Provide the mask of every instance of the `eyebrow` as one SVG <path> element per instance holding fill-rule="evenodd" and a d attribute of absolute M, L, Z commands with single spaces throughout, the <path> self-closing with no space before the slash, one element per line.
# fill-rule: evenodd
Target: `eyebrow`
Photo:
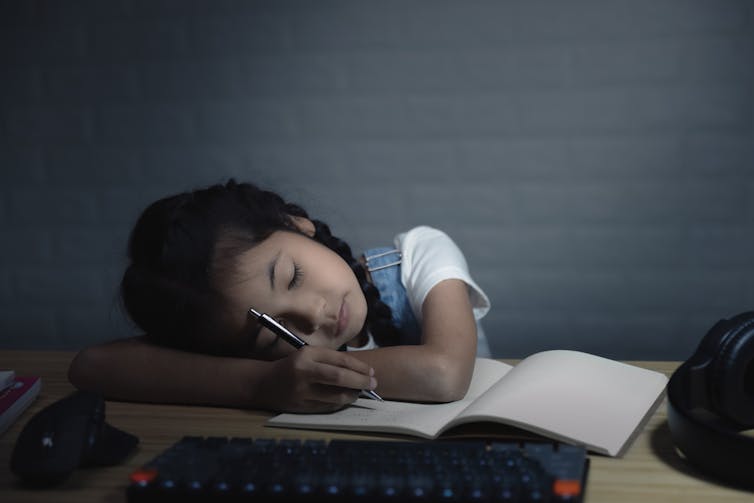
<path fill-rule="evenodd" d="M 271 290 L 274 290 L 275 278 L 275 268 L 278 261 L 281 255 L 282 251 L 283 250 L 279 250 L 270 263 L 268 267 L 268 274 L 270 285 Z"/>

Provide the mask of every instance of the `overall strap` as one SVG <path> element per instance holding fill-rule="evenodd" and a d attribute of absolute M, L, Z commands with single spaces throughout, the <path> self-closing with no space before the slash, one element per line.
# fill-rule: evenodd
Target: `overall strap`
<path fill-rule="evenodd" d="M 402 259 L 401 252 L 395 248 L 385 247 L 368 249 L 364 254 L 367 269 L 371 276 L 372 282 L 379 292 L 381 300 L 390 307 L 392 315 L 392 323 L 403 332 L 403 339 L 399 344 L 419 344 L 421 340 L 421 328 L 415 317 L 410 305 L 405 288 L 401 280 L 401 267 Z"/>

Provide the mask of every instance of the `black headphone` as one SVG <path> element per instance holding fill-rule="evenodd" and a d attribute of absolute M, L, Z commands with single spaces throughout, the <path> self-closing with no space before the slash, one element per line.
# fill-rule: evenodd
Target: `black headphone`
<path fill-rule="evenodd" d="M 668 424 L 674 443 L 690 463 L 704 473 L 741 487 L 754 488 L 754 438 L 739 433 L 754 427 L 754 312 L 745 312 L 728 319 L 719 320 L 705 335 L 695 353 L 674 372 L 668 383 Z"/>

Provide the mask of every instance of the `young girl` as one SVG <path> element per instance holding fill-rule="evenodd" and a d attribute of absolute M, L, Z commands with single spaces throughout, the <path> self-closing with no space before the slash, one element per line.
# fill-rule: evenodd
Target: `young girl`
<path fill-rule="evenodd" d="M 325 223 L 310 219 L 304 209 L 252 184 L 231 182 L 165 198 L 150 205 L 139 218 L 129 239 L 129 263 L 120 288 L 126 311 L 146 335 L 90 347 L 80 352 L 71 364 L 68 377 L 76 387 L 102 392 L 110 399 L 262 408 L 278 411 L 309 412 L 333 410 L 355 400 L 362 388 L 377 391 L 383 398 L 419 401 L 449 401 L 462 398 L 467 391 L 477 353 L 486 354 L 486 340 L 478 339 L 477 322 L 489 309 L 489 299 L 470 277 L 464 256 L 446 233 L 427 227 L 418 227 L 395 237 L 395 247 L 373 249 L 356 258 L 347 244 L 333 236 Z M 249 313 L 250 308 L 269 314 L 308 343 L 298 351 L 261 325 Z"/>

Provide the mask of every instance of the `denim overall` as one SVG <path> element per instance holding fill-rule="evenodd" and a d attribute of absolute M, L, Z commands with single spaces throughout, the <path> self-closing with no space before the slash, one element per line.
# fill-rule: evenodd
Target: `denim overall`
<path fill-rule="evenodd" d="M 371 276 L 372 282 L 379 292 L 381 300 L 390 307 L 392 314 L 392 323 L 403 332 L 403 336 L 398 345 L 415 345 L 421 343 L 421 328 L 415 317 L 407 297 L 406 291 L 401 281 L 401 252 L 394 248 L 386 247 L 368 249 L 364 253 L 367 269 Z"/>

